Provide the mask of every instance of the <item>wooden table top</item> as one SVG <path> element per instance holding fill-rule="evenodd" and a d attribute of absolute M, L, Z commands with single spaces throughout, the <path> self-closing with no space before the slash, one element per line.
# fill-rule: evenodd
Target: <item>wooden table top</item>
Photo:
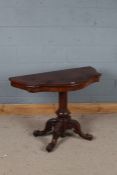
<path fill-rule="evenodd" d="M 28 91 L 30 92 L 51 91 L 49 92 L 58 91 L 64 91 L 77 90 L 83 88 L 88 85 L 95 82 L 99 81 L 101 74 L 96 71 L 97 70 L 92 67 L 88 66 L 89 67 L 84 67 L 68 69 L 55 71 L 49 72 L 40 73 L 29 75 L 18 76 L 9 78 L 10 82 L 11 80 L 11 85 L 17 88 L 23 89 Z"/>

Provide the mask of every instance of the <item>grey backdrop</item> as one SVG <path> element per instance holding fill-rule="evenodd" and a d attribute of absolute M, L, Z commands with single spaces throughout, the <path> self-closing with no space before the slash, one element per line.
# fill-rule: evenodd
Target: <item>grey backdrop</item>
<path fill-rule="evenodd" d="M 16 89 L 9 86 L 8 77 L 13 76 L 61 69 L 91 65 L 103 74 L 101 82 L 92 85 L 87 88 L 77 92 L 70 92 L 70 102 L 113 102 L 117 101 L 117 28 L 117 0 L 0 0 L 0 103 L 44 103 L 55 102 L 57 99 L 57 93 L 47 93 L 31 94 L 22 90 Z"/>

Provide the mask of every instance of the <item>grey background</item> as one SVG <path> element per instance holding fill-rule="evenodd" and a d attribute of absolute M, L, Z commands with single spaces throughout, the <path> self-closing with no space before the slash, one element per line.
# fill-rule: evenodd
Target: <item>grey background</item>
<path fill-rule="evenodd" d="M 94 84 L 83 90 L 76 92 L 70 92 L 69 97 L 71 102 L 117 102 L 117 29 L 117 0 L 0 0 L 0 103 L 49 103 L 57 101 L 57 93 L 45 93 L 31 94 L 25 91 L 13 88 L 9 84 L 8 77 L 12 76 L 42 72 L 74 67 L 87 66 L 89 65 L 94 67 L 103 74 L 100 83 Z"/>

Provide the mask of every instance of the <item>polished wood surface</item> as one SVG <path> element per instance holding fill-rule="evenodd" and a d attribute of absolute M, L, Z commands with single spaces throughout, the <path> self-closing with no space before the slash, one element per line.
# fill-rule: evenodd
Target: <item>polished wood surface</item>
<path fill-rule="evenodd" d="M 102 75 L 96 71 L 93 67 L 88 66 L 88 67 L 75 68 L 71 69 L 62 70 L 36 74 L 28 75 L 13 77 L 9 78 L 10 81 L 12 86 L 26 90 L 30 92 L 44 92 L 48 91 L 52 92 L 57 91 L 55 92 L 71 91 L 81 89 L 90 84 L 94 82 L 95 82 L 99 81 L 99 77 Z"/>
<path fill-rule="evenodd" d="M 9 78 L 10 82 L 11 80 L 11 85 L 17 88 L 25 89 L 26 90 L 30 92 L 35 92 L 46 91 L 48 92 L 53 91 L 57 91 L 59 95 L 59 106 L 57 112 L 56 110 L 57 118 L 52 119 L 48 120 L 45 126 L 44 130 L 40 131 L 41 130 L 35 130 L 33 133 L 34 137 L 46 135 L 50 133 L 52 133 L 53 136 L 51 142 L 47 145 L 46 149 L 49 153 L 53 150 L 57 143 L 58 138 L 66 136 L 66 130 L 71 129 L 73 129 L 74 133 L 79 134 L 79 136 L 83 138 L 83 139 L 92 140 L 93 136 L 90 134 L 85 134 L 81 129 L 80 123 L 78 121 L 71 119 L 70 112 L 68 109 L 68 98 L 67 100 L 68 91 L 74 90 L 78 90 L 83 88 L 94 82 L 98 82 L 101 75 L 101 74 L 96 71 L 97 70 L 92 67 L 83 67 L 79 68 L 76 68 L 57 71 L 42 73 L 30 75 L 21 76 Z"/>

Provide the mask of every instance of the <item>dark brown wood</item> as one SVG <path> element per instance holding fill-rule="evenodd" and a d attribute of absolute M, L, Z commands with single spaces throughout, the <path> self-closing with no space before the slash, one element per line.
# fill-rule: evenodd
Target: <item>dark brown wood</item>
<path fill-rule="evenodd" d="M 9 78 L 10 82 L 11 80 L 11 85 L 17 88 L 23 89 L 28 91 L 31 92 L 45 92 L 43 91 L 52 92 L 58 92 L 59 94 L 59 106 L 57 112 L 56 110 L 57 118 L 49 119 L 46 124 L 45 128 L 41 131 L 36 129 L 33 133 L 34 137 L 46 135 L 52 133 L 53 137 L 52 136 L 52 141 L 47 145 L 46 150 L 50 153 L 54 148 L 56 144 L 59 137 L 63 137 L 66 136 L 66 130 L 71 129 L 77 134 L 78 134 L 83 138 L 88 140 L 92 140 L 93 136 L 89 134 L 84 134 L 81 129 L 81 127 L 78 121 L 71 119 L 70 112 L 68 109 L 67 104 L 68 106 L 67 95 L 68 91 L 72 91 L 81 89 L 91 84 L 91 83 L 98 82 L 101 75 L 101 74 L 97 72 L 94 68 L 90 67 L 83 67 L 79 68 L 76 68 L 57 71 L 43 73 L 28 75 Z"/>
<path fill-rule="evenodd" d="M 57 115 L 61 117 L 62 116 L 66 116 L 69 117 L 67 116 L 71 113 L 70 112 L 67 107 L 68 103 L 67 98 L 67 92 L 59 92 L 59 106 L 57 111 L 56 112 Z"/>
<path fill-rule="evenodd" d="M 66 133 L 65 133 L 67 129 L 74 129 L 74 131 L 75 133 L 80 135 L 80 137 L 81 137 L 88 140 L 92 140 L 93 138 L 93 136 L 89 134 L 84 134 L 81 129 L 80 123 L 78 121 L 71 119 L 70 113 L 67 108 L 67 93 L 65 92 L 59 92 L 59 107 L 56 113 L 57 113 L 57 118 L 50 119 L 48 120 L 44 129 L 45 130 L 39 131 L 41 130 L 35 130 L 33 133 L 34 137 L 46 135 L 50 133 L 54 134 L 53 135 L 52 141 L 47 145 L 46 150 L 49 152 L 51 152 L 54 148 L 56 144 L 59 137 L 63 137 L 66 136 Z"/>
<path fill-rule="evenodd" d="M 17 88 L 20 88 L 26 90 L 30 92 L 46 92 L 44 91 L 53 92 L 63 92 L 76 90 L 84 88 L 86 86 L 87 86 L 92 83 L 95 82 L 99 81 L 99 78 L 101 74 L 97 72 L 94 68 L 90 67 L 82 67 L 80 68 L 76 68 L 63 70 L 50 72 L 34 74 L 30 75 L 19 76 L 10 78 L 8 79 L 11 81 L 11 85 Z"/>

